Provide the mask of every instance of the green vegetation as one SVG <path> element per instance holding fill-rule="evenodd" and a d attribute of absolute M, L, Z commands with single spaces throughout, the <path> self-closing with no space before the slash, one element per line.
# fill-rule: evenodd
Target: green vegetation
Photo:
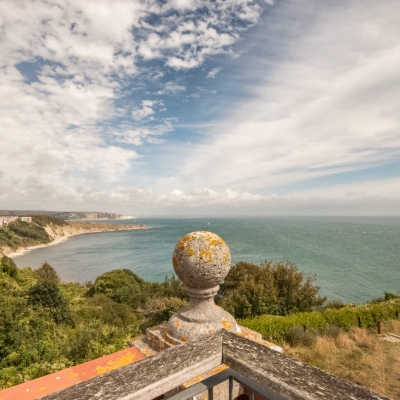
<path fill-rule="evenodd" d="M 340 309 L 329 308 L 318 311 L 304 312 L 282 317 L 282 316 L 263 315 L 252 319 L 243 319 L 237 321 L 242 325 L 261 333 L 264 339 L 280 344 L 287 340 L 291 327 L 306 327 L 306 330 L 313 334 L 319 334 L 323 333 L 328 325 L 334 325 L 348 332 L 351 327 L 358 326 L 358 317 L 360 317 L 362 328 L 376 327 L 378 320 L 385 321 L 395 318 L 396 311 L 400 312 L 400 298 L 378 303 L 373 303 L 357 306 L 351 304 L 347 305 Z"/>
<path fill-rule="evenodd" d="M 40 215 L 32 216 L 32 222 L 29 223 L 18 220 L 12 222 L 7 226 L 0 227 L 0 250 L 4 247 L 8 247 L 15 251 L 19 247 L 24 247 L 50 243 L 51 239 L 44 228 L 47 226 L 62 226 L 68 224 L 64 221 L 57 218 Z"/>
<path fill-rule="evenodd" d="M 137 336 L 150 326 L 165 322 L 188 301 L 181 282 L 174 277 L 167 278 L 161 283 L 147 282 L 128 269 L 119 269 L 104 273 L 91 284 L 61 283 L 56 271 L 46 262 L 36 270 L 28 268 L 18 269 L 11 258 L 5 256 L 0 259 L 0 389 L 15 385 L 125 348 L 127 339 Z M 345 331 L 356 325 L 360 316 L 364 327 L 374 326 L 379 318 L 383 321 L 394 317 L 396 310 L 400 312 L 400 298 L 392 293 L 385 293 L 384 297 L 364 306 L 344 305 L 337 301 L 325 303 L 327 299 L 318 295 L 319 287 L 314 285 L 315 278 L 307 278 L 290 262 L 273 264 L 266 262 L 259 266 L 241 262 L 232 268 L 221 288 L 217 302 L 237 317 L 240 324 L 262 333 L 264 338 L 280 344 L 286 341 L 297 345 L 314 346 L 318 333 L 332 338 L 340 331 Z M 48 224 L 47 216 L 34 222 L 36 227 Z"/>
<path fill-rule="evenodd" d="M 318 306 L 322 306 L 327 299 L 318 295 L 319 287 L 314 285 L 315 277 L 309 277 L 305 279 L 304 274 L 297 269 L 296 265 L 289 261 L 273 264 L 267 261 L 258 266 L 254 264 L 242 262 L 237 263 L 230 271 L 221 287 L 217 303 L 237 318 L 250 318 L 265 314 L 276 315 L 287 315 L 303 311 L 309 311 Z"/>
<path fill-rule="evenodd" d="M 0 390 L 68 367 L 106 355 L 125 348 L 127 339 L 137 336 L 148 326 L 166 321 L 169 317 L 186 303 L 181 282 L 174 278 L 168 278 L 162 283 L 154 283 L 146 282 L 128 270 L 117 270 L 106 273 L 97 278 L 94 284 L 61 283 L 56 271 L 46 262 L 35 271 L 28 268 L 18 269 L 11 258 L 5 256 L 0 259 Z"/>

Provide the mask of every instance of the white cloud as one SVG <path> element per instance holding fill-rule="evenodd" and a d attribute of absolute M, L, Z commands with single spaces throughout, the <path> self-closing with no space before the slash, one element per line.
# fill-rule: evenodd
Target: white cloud
<path fill-rule="evenodd" d="M 164 120 L 164 124 L 155 125 L 151 127 L 136 127 L 129 129 L 118 131 L 113 134 L 116 136 L 118 142 L 130 144 L 137 146 L 141 145 L 145 141 L 152 143 L 160 143 L 160 136 L 164 135 L 172 130 L 172 126 L 170 121 Z"/>
<path fill-rule="evenodd" d="M 133 204 L 149 210 L 165 207 L 178 211 L 187 208 L 195 212 L 240 210 L 244 213 L 274 213 L 319 212 L 359 207 L 372 212 L 374 205 L 384 212 L 399 209 L 398 180 L 385 180 L 355 185 L 339 185 L 321 189 L 299 190 L 289 195 L 266 196 L 293 182 L 371 167 L 400 159 L 400 96 L 399 2 L 348 1 L 329 3 L 307 0 L 280 3 L 277 12 L 267 18 L 258 43 L 241 60 L 247 88 L 245 103 L 226 108 L 222 120 L 208 121 L 195 143 L 189 145 L 181 138 L 159 150 L 166 161 L 149 179 L 152 185 L 143 189 L 133 188 L 136 167 L 145 157 L 138 148 L 144 144 L 160 142 L 173 129 L 172 120 L 162 120 L 157 116 L 168 107 L 152 96 L 171 95 L 176 99 L 186 92 L 186 82 L 173 75 L 198 67 L 211 55 L 229 53 L 247 27 L 258 22 L 263 8 L 263 1 L 239 0 L 174 0 L 169 2 L 120 0 L 117 7 L 111 0 L 75 0 L 33 1 L 3 0 L 0 4 L 0 133 L 0 200 L 5 207 L 62 208 L 115 205 L 128 208 Z M 147 80 L 153 82 L 162 76 L 169 81 L 151 93 L 142 85 Z M 215 67 L 208 72 L 207 78 L 215 78 L 220 69 Z M 126 100 L 131 93 L 141 94 L 128 105 Z M 156 69 L 146 69 L 150 62 L 158 63 Z M 30 68 L 30 77 L 23 75 L 24 69 Z M 199 86 L 196 96 L 206 91 Z M 131 103 L 141 105 L 132 110 Z"/>
<path fill-rule="evenodd" d="M 134 120 L 138 121 L 142 120 L 147 117 L 148 117 L 153 114 L 155 114 L 153 107 L 156 103 L 156 102 L 148 100 L 144 100 L 143 102 L 142 100 L 142 108 L 133 110 L 132 112 L 132 116 Z"/>
<path fill-rule="evenodd" d="M 166 82 L 163 89 L 157 92 L 158 95 L 167 94 L 177 94 L 185 91 L 186 89 L 186 87 L 173 82 Z"/>
<path fill-rule="evenodd" d="M 220 72 L 221 68 L 212 68 L 214 69 L 210 70 L 206 77 L 207 78 L 209 78 L 214 79 L 216 75 Z"/>
<path fill-rule="evenodd" d="M 244 103 L 227 110 L 218 128 L 209 130 L 207 140 L 200 144 L 192 146 L 185 159 L 178 167 L 184 172 L 175 183 L 184 189 L 188 185 L 219 187 L 238 187 L 254 192 L 274 191 L 279 187 L 293 182 L 376 166 L 388 161 L 400 160 L 400 98 L 398 94 L 400 86 L 400 47 L 398 39 L 400 35 L 400 4 L 394 0 L 384 4 L 371 2 L 361 4 L 353 0 L 346 7 L 332 6 L 320 13 L 314 15 L 313 22 L 308 24 L 306 30 L 291 33 L 291 42 L 283 44 L 285 51 L 280 60 L 275 60 L 267 65 L 255 62 L 253 69 L 251 59 L 242 60 L 255 80 L 251 95 Z M 293 16 L 305 20 L 310 12 L 310 1 L 300 4 L 287 4 L 283 9 L 289 22 Z M 259 34 L 266 46 L 273 45 L 273 40 L 265 42 L 268 32 L 266 26 L 266 31 Z"/>
<path fill-rule="evenodd" d="M 110 0 L 53 0 L 33 0 L 29 2 L 18 0 L 5 0 L 0 3 L 0 81 L 0 128 L 2 156 L 0 160 L 2 187 L 10 192 L 31 188 L 29 192 L 32 199 L 39 197 L 49 189 L 65 194 L 72 185 L 94 188 L 124 179 L 138 158 L 138 152 L 131 147 L 142 145 L 145 141 L 155 143 L 157 137 L 172 129 L 170 123 L 157 123 L 152 127 L 135 126 L 142 121 L 147 121 L 166 108 L 156 108 L 161 102 L 145 100 L 137 110 L 117 105 L 139 78 L 149 73 L 149 79 L 153 79 L 154 71 L 139 66 L 139 60 L 156 58 L 165 63 L 187 68 L 199 66 L 207 56 L 226 51 L 228 45 L 236 41 L 245 27 L 235 23 L 236 6 L 243 8 L 248 15 L 253 7 L 257 16 L 262 10 L 249 0 L 241 0 L 230 8 L 226 4 L 210 1 L 161 4 L 154 0 L 120 0 L 117 4 Z M 184 86 L 171 81 L 164 86 L 164 93 L 176 94 L 185 90 Z M 250 17 L 239 16 L 246 23 L 254 23 Z M 119 125 L 112 122 L 118 118 L 125 120 Z M 209 9 L 207 13 L 199 11 L 201 7 Z M 32 195 L 34 190 L 38 191 L 37 196 Z M 150 15 L 154 23 L 149 22 Z"/>

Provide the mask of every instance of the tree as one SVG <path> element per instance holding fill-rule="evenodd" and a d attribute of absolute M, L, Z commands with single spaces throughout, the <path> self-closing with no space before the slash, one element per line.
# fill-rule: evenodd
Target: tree
<path fill-rule="evenodd" d="M 35 306 L 41 306 L 48 311 L 56 323 L 60 323 L 73 324 L 72 318 L 69 309 L 68 304 L 60 292 L 60 290 L 56 283 L 47 281 L 38 281 L 35 285 L 30 288 L 28 292 L 28 304 Z"/>
<path fill-rule="evenodd" d="M 34 277 L 38 279 L 39 281 L 48 282 L 56 284 L 60 282 L 61 281 L 56 271 L 55 270 L 49 263 L 45 262 L 42 266 L 35 270 L 34 271 Z"/>
<path fill-rule="evenodd" d="M 231 268 L 220 290 L 217 301 L 221 306 L 238 318 L 248 318 L 263 314 L 284 315 L 302 311 L 310 311 L 313 307 L 320 306 L 326 301 L 326 297 L 318 297 L 319 287 L 314 285 L 315 277 L 309 277 L 305 279 L 303 272 L 298 271 L 296 265 L 290 261 L 280 262 L 276 264 L 266 261 L 259 266 L 241 261 Z"/>
<path fill-rule="evenodd" d="M 3 256 L 0 261 L 0 271 L 1 271 L 9 275 L 10 277 L 15 278 L 17 277 L 18 271 L 17 267 L 15 263 L 12 258 L 5 256 Z"/>

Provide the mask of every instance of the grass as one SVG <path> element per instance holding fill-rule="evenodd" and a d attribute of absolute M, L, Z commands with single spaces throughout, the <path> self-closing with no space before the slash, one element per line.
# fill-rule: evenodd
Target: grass
<path fill-rule="evenodd" d="M 343 378 L 354 382 L 394 399 L 400 399 L 400 342 L 395 343 L 382 340 L 382 335 L 378 335 L 375 329 L 351 327 L 347 332 L 343 330 L 337 334 L 317 336 L 315 344 L 310 346 L 301 345 L 297 346 L 292 346 L 286 343 L 282 344 L 286 354 Z M 389 320 L 382 324 L 384 333 L 394 333 L 400 336 L 400 320 Z"/>

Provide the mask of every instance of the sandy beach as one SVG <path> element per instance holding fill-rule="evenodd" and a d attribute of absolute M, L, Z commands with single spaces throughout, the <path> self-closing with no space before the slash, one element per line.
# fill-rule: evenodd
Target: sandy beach
<path fill-rule="evenodd" d="M 12 258 L 20 256 L 32 250 L 55 245 L 65 242 L 72 236 L 94 233 L 99 233 L 116 231 L 127 230 L 148 229 L 150 226 L 140 225 L 126 225 L 86 222 L 68 222 L 68 224 L 64 226 L 56 226 L 52 225 L 45 228 L 46 232 L 48 233 L 52 240 L 51 242 L 34 246 L 20 247 L 18 249 L 14 250 L 8 247 L 0 248 L 0 253 Z"/>

